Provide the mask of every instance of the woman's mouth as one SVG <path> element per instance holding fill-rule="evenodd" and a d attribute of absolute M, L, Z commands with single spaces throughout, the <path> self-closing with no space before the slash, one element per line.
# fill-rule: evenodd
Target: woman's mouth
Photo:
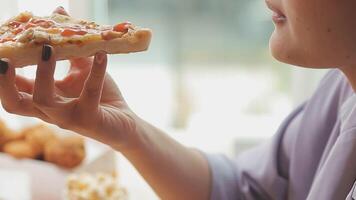
<path fill-rule="evenodd" d="M 271 0 L 266 0 L 267 7 L 273 12 L 272 17 L 273 22 L 277 24 L 278 24 L 282 23 L 286 21 L 286 17 L 277 7 L 272 4 Z"/>
<path fill-rule="evenodd" d="M 286 17 L 282 14 L 275 12 L 273 12 L 272 19 L 275 23 L 282 23 L 286 21 Z"/>

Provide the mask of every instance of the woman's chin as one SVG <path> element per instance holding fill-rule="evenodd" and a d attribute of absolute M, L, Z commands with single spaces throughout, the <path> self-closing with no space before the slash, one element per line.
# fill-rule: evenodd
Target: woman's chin
<path fill-rule="evenodd" d="M 289 64 L 296 63 L 292 61 L 294 60 L 293 59 L 290 53 L 286 48 L 287 45 L 283 45 L 282 43 L 277 40 L 276 39 L 276 38 L 272 36 L 270 40 L 269 46 L 271 54 L 275 59 L 281 62 Z"/>
<path fill-rule="evenodd" d="M 277 60 L 283 63 L 306 68 L 313 68 L 317 69 L 324 68 L 331 68 L 336 66 L 331 66 L 330 63 L 324 62 L 327 59 L 317 59 L 310 57 L 310 55 L 301 52 L 296 49 L 292 49 L 288 47 L 293 46 L 293 45 L 287 42 L 281 42 L 277 40 L 272 36 L 270 40 L 270 51 L 272 56 Z"/>

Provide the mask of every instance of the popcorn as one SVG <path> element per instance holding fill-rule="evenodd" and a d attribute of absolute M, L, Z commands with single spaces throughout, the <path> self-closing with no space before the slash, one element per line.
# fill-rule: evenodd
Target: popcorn
<path fill-rule="evenodd" d="M 77 174 L 73 174 L 69 176 L 68 175 L 66 191 L 65 192 L 66 200 L 127 200 L 127 193 L 125 189 L 119 186 L 117 182 L 116 174 L 102 173 L 91 174 L 87 173 L 81 173 Z"/>

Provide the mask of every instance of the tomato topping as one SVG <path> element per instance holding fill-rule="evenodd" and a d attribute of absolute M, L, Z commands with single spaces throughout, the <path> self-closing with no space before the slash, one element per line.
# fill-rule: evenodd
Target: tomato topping
<path fill-rule="evenodd" d="M 39 19 L 31 19 L 30 22 L 31 23 L 37 24 L 40 23 L 48 21 L 49 20 Z"/>
<path fill-rule="evenodd" d="M 75 34 L 80 35 L 85 35 L 89 32 L 82 30 L 80 30 L 75 32 L 77 33 Z"/>
<path fill-rule="evenodd" d="M 82 30 L 78 30 L 66 29 L 62 31 L 61 34 L 61 35 L 65 37 L 69 37 L 75 35 L 85 35 L 89 32 Z"/>
<path fill-rule="evenodd" d="M 17 41 L 15 39 L 11 38 L 2 38 L 4 39 L 0 39 L 0 43 L 4 43 L 10 41 Z"/>
<path fill-rule="evenodd" d="M 63 36 L 67 37 L 75 35 L 76 31 L 70 29 L 66 29 L 62 31 L 61 34 Z"/>
<path fill-rule="evenodd" d="M 31 19 L 30 23 L 35 24 L 38 26 L 45 28 L 49 28 L 55 24 L 54 22 L 50 20 L 38 19 Z"/>
<path fill-rule="evenodd" d="M 118 24 L 113 27 L 113 30 L 117 32 L 125 32 L 125 34 L 128 30 L 128 26 L 132 24 L 129 22 L 125 22 L 123 23 Z"/>
<path fill-rule="evenodd" d="M 10 23 L 9 21 L 9 26 L 16 28 L 18 27 L 23 23 L 16 21 L 11 21 Z"/>
<path fill-rule="evenodd" d="M 22 15 L 18 17 L 17 20 L 24 23 L 29 21 L 31 18 L 31 16 L 29 15 Z"/>

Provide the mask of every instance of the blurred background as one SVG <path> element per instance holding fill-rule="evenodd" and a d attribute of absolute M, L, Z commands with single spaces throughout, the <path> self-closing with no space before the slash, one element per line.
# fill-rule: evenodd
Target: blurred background
<path fill-rule="evenodd" d="M 304 69 L 279 63 L 271 57 L 268 47 L 269 38 L 274 28 L 270 18 L 270 14 L 262 0 L 149 0 L 35 0 L 2 0 L 0 11 L 0 19 L 3 20 L 14 15 L 20 11 L 28 10 L 37 15 L 48 15 L 59 5 L 65 7 L 72 16 L 92 20 L 104 24 L 114 24 L 125 21 L 129 21 L 141 26 L 151 28 L 154 34 L 150 49 L 146 52 L 135 54 L 110 56 L 108 71 L 120 87 L 131 108 L 141 117 L 164 130 L 173 137 L 185 144 L 210 152 L 224 153 L 230 156 L 234 156 L 243 150 L 271 137 L 287 114 L 310 95 L 325 72 L 325 70 Z M 0 115 L 14 128 L 33 123 L 35 119 L 7 115 L 3 110 Z M 57 78 L 62 78 L 67 69 L 67 62 L 61 62 L 56 73 Z M 29 77 L 34 76 L 34 67 L 18 70 Z M 144 183 L 139 181 L 135 187 L 143 187 Z"/>

